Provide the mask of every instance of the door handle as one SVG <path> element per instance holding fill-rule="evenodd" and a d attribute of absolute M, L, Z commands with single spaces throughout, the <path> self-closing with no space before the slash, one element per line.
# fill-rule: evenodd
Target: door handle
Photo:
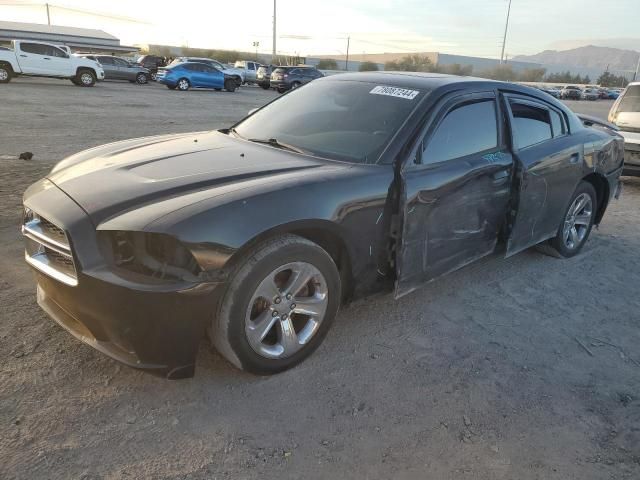
<path fill-rule="evenodd" d="M 24 54 L 20 54 L 21 57 L 26 57 L 28 56 Z"/>
<path fill-rule="evenodd" d="M 49 57 L 45 57 L 42 59 L 46 60 L 50 60 L 50 58 Z"/>
<path fill-rule="evenodd" d="M 570 163 L 573 164 L 578 163 L 579 159 L 580 161 L 580 156 L 578 152 L 571 154 L 570 159 Z"/>

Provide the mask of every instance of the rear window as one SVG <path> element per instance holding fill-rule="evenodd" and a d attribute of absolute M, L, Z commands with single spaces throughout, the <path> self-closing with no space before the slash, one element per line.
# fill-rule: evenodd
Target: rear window
<path fill-rule="evenodd" d="M 520 103 L 516 101 L 511 101 L 510 104 L 513 116 L 513 135 L 516 146 L 521 149 L 552 139 L 552 121 L 550 115 L 549 110 L 543 107 L 539 108 L 528 103 Z"/>
<path fill-rule="evenodd" d="M 628 87 L 621 100 L 618 108 L 618 112 L 640 112 L 640 85 L 633 85 Z"/>

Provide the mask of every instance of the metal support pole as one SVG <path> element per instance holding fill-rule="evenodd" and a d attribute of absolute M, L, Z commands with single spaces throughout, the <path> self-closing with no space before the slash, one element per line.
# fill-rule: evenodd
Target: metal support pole
<path fill-rule="evenodd" d="M 635 81 L 637 80 L 640 73 L 640 57 L 639 55 L 637 66 L 633 77 L 633 81 Z"/>
<path fill-rule="evenodd" d="M 509 0 L 507 16 L 505 26 L 502 48 L 500 60 L 500 64 L 503 64 L 504 58 L 505 48 L 506 44 L 506 40 L 508 28 L 510 13 L 511 4 L 511 0 Z"/>
<path fill-rule="evenodd" d="M 350 37 L 351 36 L 347 37 L 347 46 L 346 53 L 345 66 L 345 70 L 348 71 L 349 52 L 350 41 Z"/>
<path fill-rule="evenodd" d="M 51 25 L 50 16 L 50 12 L 49 5 L 48 3 L 44 4 L 46 5 L 47 21 L 49 26 Z"/>
<path fill-rule="evenodd" d="M 273 37 L 272 52 L 272 56 L 271 63 L 275 65 L 276 63 L 276 0 L 274 0 L 273 5 Z"/>

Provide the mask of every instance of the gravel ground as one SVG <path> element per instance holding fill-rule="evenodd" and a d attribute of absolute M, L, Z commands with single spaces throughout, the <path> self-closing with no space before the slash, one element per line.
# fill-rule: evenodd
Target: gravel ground
<path fill-rule="evenodd" d="M 493 256 L 394 302 L 390 295 L 359 302 L 343 309 L 321 349 L 299 367 L 274 377 L 262 378 L 235 371 L 203 342 L 194 379 L 170 382 L 122 366 L 71 337 L 36 307 L 34 282 L 23 260 L 19 231 L 22 191 L 64 156 L 93 145 L 135 136 L 223 127 L 276 95 L 256 88 L 243 88 L 234 94 L 210 91 L 172 92 L 158 85 L 138 86 L 125 83 L 104 83 L 87 90 L 56 80 L 19 79 L 1 87 L 0 178 L 0 478 L 68 478 L 263 479 L 267 478 L 530 479 L 640 479 L 640 337 L 638 330 L 640 267 L 640 179 L 626 178 L 623 197 L 612 205 L 580 256 L 564 261 L 528 251 L 506 260 Z M 572 108 L 605 117 L 611 102 L 574 102 Z M 30 162 L 15 159 L 24 150 L 36 154 Z"/>

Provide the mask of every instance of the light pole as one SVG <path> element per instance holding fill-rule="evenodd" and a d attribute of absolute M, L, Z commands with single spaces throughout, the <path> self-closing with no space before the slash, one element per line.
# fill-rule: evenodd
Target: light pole
<path fill-rule="evenodd" d="M 350 36 L 348 36 L 347 39 L 347 45 L 345 63 L 345 70 L 348 71 L 349 52 L 350 40 Z"/>
<path fill-rule="evenodd" d="M 260 42 L 258 41 L 254 41 L 253 43 L 253 47 L 255 47 L 256 53 L 255 60 L 258 61 L 258 49 Z"/>
<path fill-rule="evenodd" d="M 50 14 L 49 3 L 46 3 L 46 9 L 48 25 L 50 26 L 51 25 L 50 18 Z"/>
<path fill-rule="evenodd" d="M 503 40 L 501 55 L 500 60 L 500 64 L 503 64 L 506 41 L 507 34 L 509 21 L 511 4 L 511 0 L 509 0 L 506 20 L 504 33 Z"/>
<path fill-rule="evenodd" d="M 639 55 L 638 61 L 635 72 L 633 77 L 633 81 L 636 81 L 640 72 L 640 57 Z"/>

